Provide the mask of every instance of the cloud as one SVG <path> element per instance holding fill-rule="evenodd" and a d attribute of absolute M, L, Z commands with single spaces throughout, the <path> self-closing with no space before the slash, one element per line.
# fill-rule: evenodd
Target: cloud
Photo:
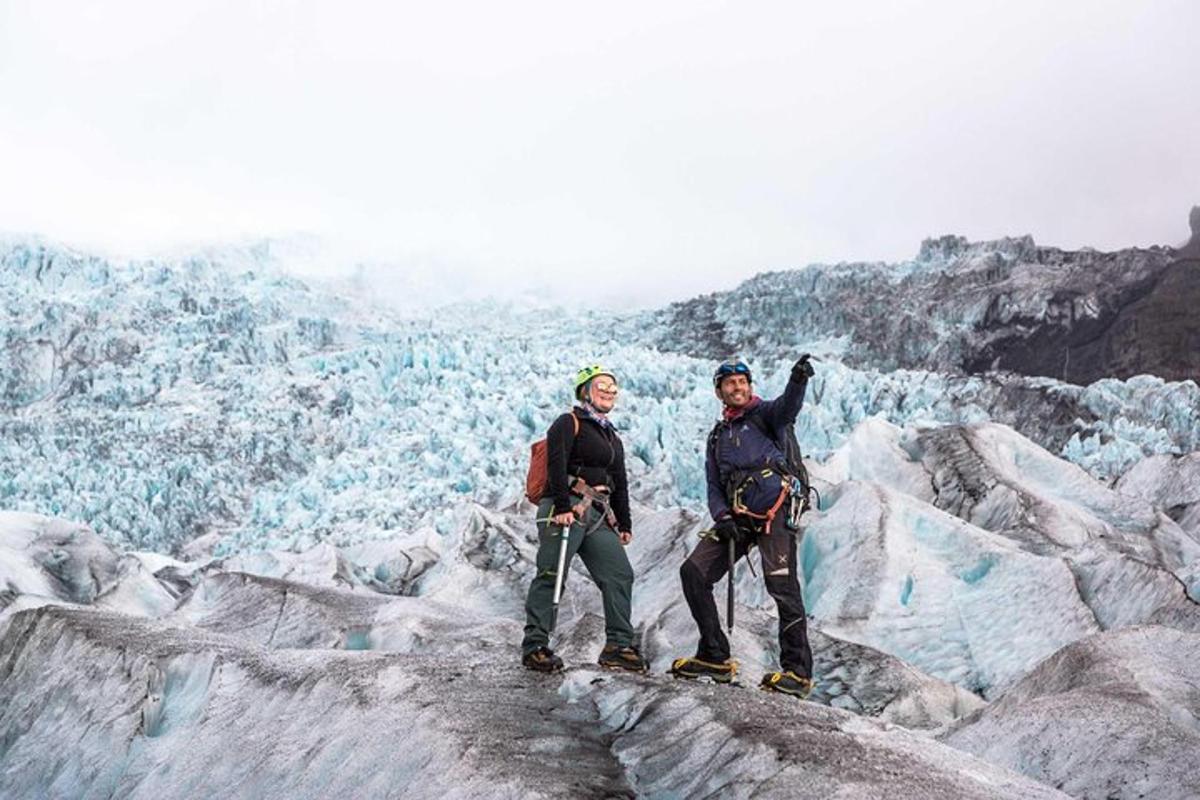
<path fill-rule="evenodd" d="M 1029 233 L 1045 243 L 1106 248 L 1182 241 L 1186 210 L 1200 198 L 1200 56 L 1194 41 L 1200 10 L 1196 3 L 954 3 L 858 4 L 673 2 L 585 7 L 562 3 L 326 4 L 313 2 L 201 3 L 118 2 L 101 6 L 47 0 L 3 7 L 0 16 L 0 228 L 29 230 L 111 249 L 145 251 L 176 243 L 303 230 L 355 244 L 401 264 L 436 263 L 504 292 L 528 292 L 564 276 L 599 281 L 613 302 L 653 302 L 728 286 L 758 271 L 821 261 L 906 258 L 926 235 L 954 232 L 977 238 Z"/>

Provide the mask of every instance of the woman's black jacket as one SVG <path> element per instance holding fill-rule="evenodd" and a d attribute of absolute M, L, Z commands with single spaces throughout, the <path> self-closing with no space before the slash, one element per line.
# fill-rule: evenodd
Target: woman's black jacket
<path fill-rule="evenodd" d="M 581 411 L 573 411 L 558 417 L 550 427 L 547 436 L 548 495 L 554 499 L 554 515 L 571 511 L 571 503 L 568 475 L 580 477 L 591 486 L 607 486 L 610 490 L 611 503 L 620 531 L 632 531 L 623 445 L 617 433 L 610 427 L 604 427 Z M 571 419 L 573 413 L 579 421 L 579 434 L 574 433 L 575 426 Z"/>

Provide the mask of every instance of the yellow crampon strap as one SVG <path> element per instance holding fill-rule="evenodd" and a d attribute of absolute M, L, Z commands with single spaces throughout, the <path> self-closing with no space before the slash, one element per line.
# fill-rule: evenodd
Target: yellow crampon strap
<path fill-rule="evenodd" d="M 811 679 L 802 678 L 794 673 L 774 672 L 763 676 L 762 688 L 796 696 L 806 700 L 815 685 Z M 805 687 L 802 692 L 783 689 L 776 686 L 788 674 L 795 680 L 803 684 Z"/>
<path fill-rule="evenodd" d="M 736 676 L 738 671 L 739 665 L 737 661 L 731 660 L 724 664 L 720 664 L 709 662 L 693 657 L 683 657 L 675 660 L 672 664 L 671 671 L 677 671 L 690 663 L 696 664 L 714 669 L 724 670 L 728 666 L 728 671 L 731 676 Z"/>

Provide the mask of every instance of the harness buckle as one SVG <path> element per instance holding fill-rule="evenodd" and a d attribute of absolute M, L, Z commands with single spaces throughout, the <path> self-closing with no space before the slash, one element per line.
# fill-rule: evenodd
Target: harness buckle
<path fill-rule="evenodd" d="M 570 491 L 582 497 L 581 501 L 572 508 L 581 520 L 589 507 L 598 507 L 601 511 L 601 520 L 605 522 L 616 532 L 618 523 L 611 506 L 610 489 L 606 486 L 592 487 L 579 477 L 575 477 L 570 486 Z"/>

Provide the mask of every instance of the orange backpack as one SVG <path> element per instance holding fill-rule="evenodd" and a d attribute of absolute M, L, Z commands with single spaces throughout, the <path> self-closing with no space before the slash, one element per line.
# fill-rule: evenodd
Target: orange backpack
<path fill-rule="evenodd" d="M 548 445 L 546 437 L 531 444 L 530 466 L 527 473 L 525 495 L 529 502 L 536 505 L 540 502 L 546 490 L 548 483 Z M 574 425 L 573 437 L 578 435 L 580 424 L 576 413 L 570 412 Z"/>

